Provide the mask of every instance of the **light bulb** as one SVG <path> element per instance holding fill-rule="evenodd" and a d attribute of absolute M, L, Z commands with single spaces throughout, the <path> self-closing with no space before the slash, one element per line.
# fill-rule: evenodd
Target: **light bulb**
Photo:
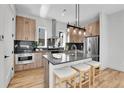
<path fill-rule="evenodd" d="M 79 34 L 80 36 L 82 33 L 80 29 Z"/>
<path fill-rule="evenodd" d="M 73 30 L 74 34 L 76 34 L 76 29 Z"/>
<path fill-rule="evenodd" d="M 84 32 L 84 36 L 86 36 L 86 32 Z"/>
<path fill-rule="evenodd" d="M 68 27 L 67 32 L 70 32 L 70 29 Z"/>

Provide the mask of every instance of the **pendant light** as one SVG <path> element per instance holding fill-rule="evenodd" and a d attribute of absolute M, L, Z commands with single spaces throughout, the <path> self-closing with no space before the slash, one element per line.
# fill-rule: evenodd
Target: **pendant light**
<path fill-rule="evenodd" d="M 68 22 L 67 27 L 67 31 L 70 32 L 70 28 L 72 27 L 73 28 L 73 32 L 76 33 L 78 31 L 79 31 L 79 35 L 80 33 L 81 35 L 83 30 L 85 36 L 85 31 L 86 31 L 85 27 L 81 28 L 83 27 L 80 27 L 79 22 L 79 14 L 80 8 L 79 4 L 76 4 L 75 9 L 75 25 L 70 25 Z"/>

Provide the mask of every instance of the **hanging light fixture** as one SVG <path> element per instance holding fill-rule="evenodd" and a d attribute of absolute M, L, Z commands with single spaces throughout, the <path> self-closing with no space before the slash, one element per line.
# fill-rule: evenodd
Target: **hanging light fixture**
<path fill-rule="evenodd" d="M 74 31 L 79 31 L 79 33 L 80 35 L 82 30 L 85 34 L 86 29 L 84 28 L 86 27 L 81 28 L 83 27 L 80 27 L 79 22 L 79 13 L 80 9 L 79 4 L 76 4 L 75 10 L 75 14 L 76 20 L 75 21 L 75 25 L 70 25 L 68 22 L 67 27 L 67 31 L 69 32 L 71 27 L 75 30 L 73 30 L 75 34 L 76 32 Z"/>

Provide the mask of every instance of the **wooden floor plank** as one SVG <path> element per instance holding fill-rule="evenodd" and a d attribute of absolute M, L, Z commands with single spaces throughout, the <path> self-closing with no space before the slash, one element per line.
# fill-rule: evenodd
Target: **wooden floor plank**
<path fill-rule="evenodd" d="M 43 68 L 36 68 L 38 69 L 33 69 L 24 71 L 16 72 L 15 75 L 11 81 L 8 87 L 11 88 L 43 88 L 44 86 L 44 78 L 43 80 L 44 75 Z M 94 86 L 91 87 L 96 88 L 124 88 L 124 72 L 117 71 L 112 69 L 105 69 L 104 71 L 103 69 L 101 76 L 97 78 L 96 78 Z"/>

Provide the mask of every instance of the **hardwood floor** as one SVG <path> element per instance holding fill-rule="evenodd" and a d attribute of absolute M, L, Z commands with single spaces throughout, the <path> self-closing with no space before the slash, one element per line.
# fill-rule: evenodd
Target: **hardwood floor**
<path fill-rule="evenodd" d="M 44 83 L 43 76 L 44 76 L 43 73 L 43 68 L 36 68 L 38 69 L 33 69 L 24 71 L 16 72 L 14 77 L 11 81 L 8 87 L 11 88 L 43 88 L 44 86 L 42 85 L 44 85 L 43 81 Z M 97 78 L 95 83 L 94 86 L 91 87 L 96 88 L 124 88 L 124 72 L 117 71 L 112 69 L 106 69 L 102 71 L 102 73 L 101 77 Z"/>
<path fill-rule="evenodd" d="M 11 88 L 43 88 L 44 86 L 43 87 L 44 83 L 43 76 L 44 78 L 43 73 L 43 68 L 36 68 L 38 69 L 34 69 L 22 71 L 16 72 L 14 77 L 11 81 L 8 87 Z"/>
<path fill-rule="evenodd" d="M 102 73 L 101 77 L 97 78 L 95 83 L 93 87 L 98 88 L 124 88 L 124 72 L 116 71 L 118 70 L 108 69 L 104 69 L 106 70 L 102 71 Z"/>

